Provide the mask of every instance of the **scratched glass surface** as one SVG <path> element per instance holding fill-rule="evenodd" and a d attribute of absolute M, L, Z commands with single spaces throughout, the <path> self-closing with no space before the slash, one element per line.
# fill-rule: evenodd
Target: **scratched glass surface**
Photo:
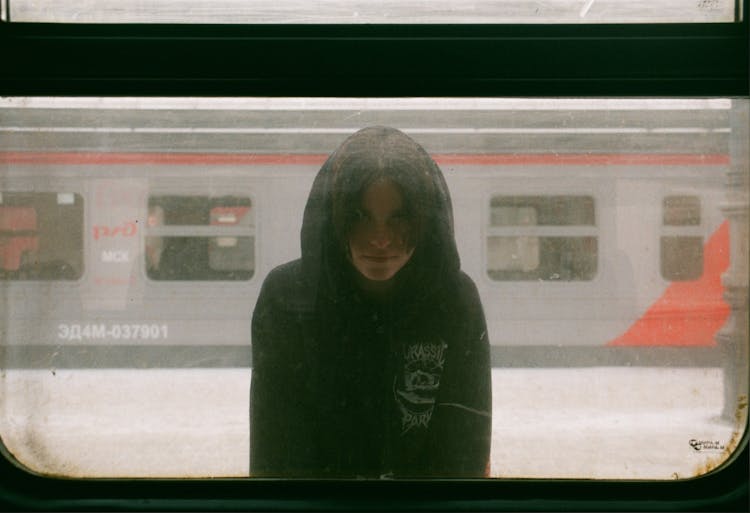
<path fill-rule="evenodd" d="M 548 24 L 571 23 L 707 23 L 740 21 L 742 17 L 735 0 L 658 0 L 654 2 L 610 0 L 464 0 L 382 0 L 375 2 L 364 0 L 321 0 L 314 2 L 299 0 L 156 0 L 123 4 L 120 0 L 13 0 L 6 8 L 5 19 L 22 22 L 83 23 L 208 23 L 235 24 L 239 23 L 324 24 L 429 24 L 544 23 Z"/>
<path fill-rule="evenodd" d="M 462 268 L 476 284 L 486 317 L 492 369 L 492 438 L 487 478 L 689 479 L 720 467 L 746 443 L 748 381 L 748 99 L 637 100 L 601 99 L 69 98 L 2 98 L 0 102 L 0 428 L 4 454 L 36 473 L 77 477 L 244 477 L 249 475 L 249 397 L 252 369 L 250 320 L 263 280 L 274 267 L 299 257 L 303 209 L 316 173 L 333 149 L 358 129 L 375 124 L 397 127 L 423 145 L 442 170 L 452 198 L 456 240 Z"/>

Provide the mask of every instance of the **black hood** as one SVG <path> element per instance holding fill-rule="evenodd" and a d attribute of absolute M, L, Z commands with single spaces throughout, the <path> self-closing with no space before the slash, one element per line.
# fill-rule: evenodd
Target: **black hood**
<path fill-rule="evenodd" d="M 475 285 L 459 268 L 450 197 L 441 171 L 425 150 L 403 133 L 392 128 L 374 127 L 359 131 L 344 141 L 322 166 L 314 182 L 305 209 L 301 234 L 302 258 L 274 268 L 265 281 L 253 315 L 253 368 L 251 392 L 251 470 L 259 476 L 340 477 L 481 476 L 486 469 L 490 444 L 490 372 L 486 325 Z M 391 180 L 401 191 L 400 217 L 410 220 L 403 234 L 404 247 L 414 248 L 409 261 L 394 275 L 386 296 L 367 294 L 358 287 L 360 275 L 350 260 L 349 233 L 359 220 L 363 192 L 382 179 Z"/>
<path fill-rule="evenodd" d="M 418 302 L 435 293 L 435 289 L 458 276 L 460 264 L 454 236 L 452 207 L 448 189 L 439 167 L 421 146 L 401 131 L 387 127 L 369 127 L 361 130 L 346 139 L 321 167 L 314 181 L 304 212 L 301 234 L 302 274 L 311 292 L 324 294 L 335 301 L 343 299 L 351 283 L 354 270 L 347 256 L 347 250 L 337 234 L 334 218 L 334 195 L 357 179 L 357 173 L 369 173 L 379 176 L 387 176 L 396 169 L 401 178 L 416 184 L 414 202 L 419 203 L 422 219 L 419 237 L 411 260 L 395 275 L 398 293 Z"/>

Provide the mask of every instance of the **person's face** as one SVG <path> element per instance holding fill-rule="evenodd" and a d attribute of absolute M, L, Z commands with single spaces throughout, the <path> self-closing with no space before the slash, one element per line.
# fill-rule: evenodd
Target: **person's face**
<path fill-rule="evenodd" d="M 393 277 L 409 260 L 415 250 L 410 241 L 412 222 L 407 214 L 399 188 L 389 179 L 382 179 L 374 182 L 364 191 L 360 207 L 349 236 L 349 245 L 352 264 L 365 278 L 374 281 L 385 281 Z"/>

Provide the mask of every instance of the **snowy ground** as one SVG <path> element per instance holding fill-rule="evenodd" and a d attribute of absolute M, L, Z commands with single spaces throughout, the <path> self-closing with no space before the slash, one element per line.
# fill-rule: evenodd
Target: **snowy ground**
<path fill-rule="evenodd" d="M 141 370 L 98 370 L 6 370 L 0 379 L 0 434 L 7 449 L 28 468 L 46 474 L 107 477 L 138 476 L 171 476 L 210 477 L 248 475 L 248 401 L 250 373 L 243 369 Z M 493 421 L 492 476 L 505 477 L 661 479 L 687 478 L 707 471 L 725 459 L 742 434 L 734 423 L 718 418 L 723 405 L 722 371 L 717 368 L 609 368 L 563 369 L 493 369 Z M 691 444 L 691 439 L 702 443 L 697 451 Z"/>

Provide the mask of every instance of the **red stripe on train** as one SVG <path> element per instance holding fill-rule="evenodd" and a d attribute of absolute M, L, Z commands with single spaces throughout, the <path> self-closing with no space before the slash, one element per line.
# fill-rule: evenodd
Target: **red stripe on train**
<path fill-rule="evenodd" d="M 323 154 L 277 154 L 165 153 L 122 153 L 70 152 L 0 152 L 0 164 L 116 165 L 121 164 L 210 165 L 307 165 L 320 166 L 328 156 Z M 725 154 L 526 154 L 434 154 L 433 158 L 441 165 L 642 165 L 729 165 L 729 156 Z"/>
<path fill-rule="evenodd" d="M 58 152 L 54 153 L 34 152 L 1 152 L 0 157 L 0 163 L 15 164 L 101 165 L 139 164 L 190 165 L 277 165 L 281 164 L 294 165 L 321 165 L 327 157 L 326 155 L 308 154 L 197 154 L 187 153 L 132 153 Z"/>
<path fill-rule="evenodd" d="M 696 281 L 671 283 L 660 298 L 621 336 L 609 342 L 609 345 L 626 346 L 711 346 L 716 344 L 715 337 L 718 330 L 725 324 L 730 312 L 729 306 L 723 299 L 723 288 L 720 277 L 729 267 L 729 224 L 725 221 L 710 238 L 704 246 L 704 265 L 702 277 Z"/>

